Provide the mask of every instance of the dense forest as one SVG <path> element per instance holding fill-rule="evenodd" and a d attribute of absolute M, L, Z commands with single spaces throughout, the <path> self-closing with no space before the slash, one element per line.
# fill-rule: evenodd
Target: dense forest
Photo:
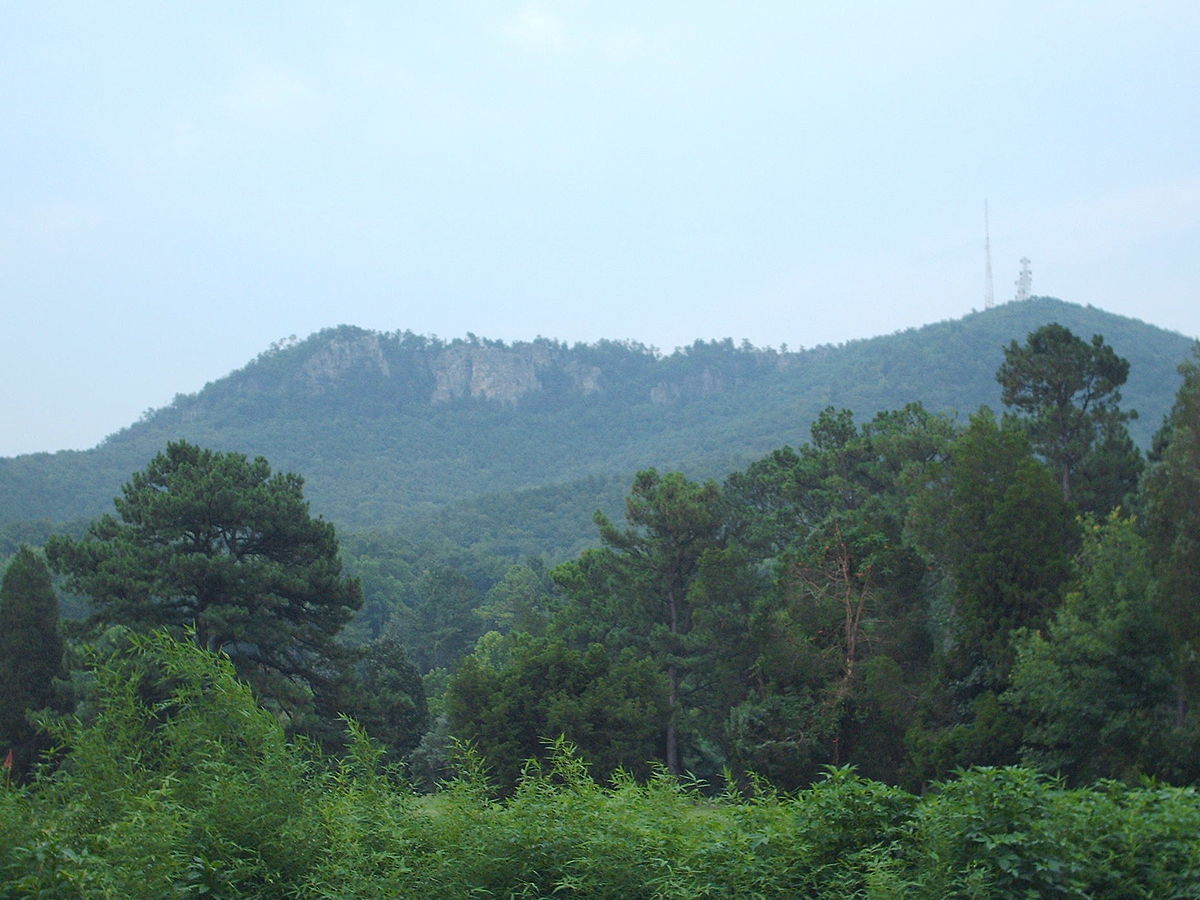
<path fill-rule="evenodd" d="M 1135 320 L 1049 298 L 1037 298 L 878 338 L 810 348 L 757 348 L 726 341 L 699 342 L 667 354 L 630 341 L 568 346 L 545 338 L 511 345 L 475 337 L 445 341 L 404 332 L 380 333 L 345 326 L 274 346 L 243 368 L 144 417 L 91 450 L 0 458 L 0 534 L 38 522 L 83 524 L 106 511 L 128 477 L 172 440 L 268 458 L 278 469 L 302 473 L 313 510 L 346 529 L 443 536 L 457 546 L 488 543 L 563 560 L 594 541 L 591 513 L 598 507 L 619 515 L 623 493 L 641 468 L 686 472 L 691 478 L 723 478 L 786 443 L 800 443 L 823 408 L 852 409 L 861 420 L 918 401 L 929 411 L 964 418 L 984 403 L 998 409 L 1001 391 L 993 376 L 1007 342 L 1054 321 L 1085 337 L 1099 333 L 1131 363 L 1124 401 L 1141 416 L 1127 425 L 1138 446 L 1147 449 L 1179 383 L 1175 366 L 1189 353 L 1190 339 Z"/>
<path fill-rule="evenodd" d="M 1130 401 L 1138 359 L 1114 338 L 1054 322 L 1006 336 L 989 374 L 998 400 L 963 417 L 911 400 L 864 413 L 828 404 L 812 418 L 807 441 L 772 448 L 716 476 L 645 466 L 615 489 L 611 471 L 572 482 L 570 503 L 591 505 L 593 539 L 581 549 L 562 520 L 488 531 L 506 510 L 484 494 L 442 511 L 430 537 L 400 530 L 346 531 L 311 513 L 304 479 L 240 452 L 172 438 L 141 462 L 104 515 L 68 529 L 27 523 L 0 586 L 0 738 L 10 750 L 0 818 L 0 880 L 12 896 L 592 896 L 1156 897 L 1200 894 L 1198 647 L 1200 643 L 1200 348 L 1182 351 L 1170 397 L 1146 443 L 1129 431 L 1148 417 Z M 778 353 L 715 348 L 766 365 L 778 367 Z M 259 364 L 282 365 L 284 347 Z"/>

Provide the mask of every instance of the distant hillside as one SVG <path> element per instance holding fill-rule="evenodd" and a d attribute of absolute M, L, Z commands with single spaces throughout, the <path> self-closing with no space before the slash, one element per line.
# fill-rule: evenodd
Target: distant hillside
<path fill-rule="evenodd" d="M 1170 406 L 1178 381 L 1176 366 L 1190 353 L 1191 339 L 1135 320 L 1049 298 L 1038 298 L 883 337 L 788 352 L 734 345 L 732 341 L 701 342 L 665 357 L 635 343 L 611 342 L 571 346 L 547 339 L 511 344 L 474 338 L 447 342 L 403 332 L 383 334 L 342 325 L 266 352 L 243 368 L 144 417 L 91 450 L 0 459 L 0 522 L 79 519 L 105 512 L 124 481 L 172 438 L 267 457 L 276 468 L 303 474 L 314 510 L 343 526 L 358 528 L 435 527 L 469 540 L 505 541 L 488 529 L 505 519 L 505 494 L 521 491 L 521 517 L 544 504 L 548 522 L 568 513 L 578 522 L 576 506 L 610 496 L 640 467 L 679 468 L 696 477 L 722 475 L 783 444 L 803 442 L 812 419 L 827 405 L 852 409 L 861 419 L 917 399 L 932 409 L 969 413 L 982 404 L 999 405 L 994 375 L 1006 344 L 1053 320 L 1086 338 L 1098 332 L 1133 365 L 1124 403 L 1142 413 L 1132 430 L 1144 446 Z"/>

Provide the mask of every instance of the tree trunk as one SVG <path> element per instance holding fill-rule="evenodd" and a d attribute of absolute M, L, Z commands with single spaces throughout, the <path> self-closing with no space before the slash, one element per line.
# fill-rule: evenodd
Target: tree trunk
<path fill-rule="evenodd" d="M 665 761 L 668 772 L 674 775 L 681 774 L 679 758 L 677 727 L 678 707 L 678 669 L 674 664 L 668 667 L 668 677 L 670 686 L 669 699 L 669 712 L 666 726 L 665 745 Z"/>
<path fill-rule="evenodd" d="M 673 662 L 668 666 L 669 694 L 669 709 L 665 739 L 665 761 L 668 772 L 675 775 L 680 773 L 677 726 L 678 710 L 679 678 L 678 666 Z M 668 590 L 669 629 L 672 636 L 678 635 L 678 607 L 675 590 Z"/>

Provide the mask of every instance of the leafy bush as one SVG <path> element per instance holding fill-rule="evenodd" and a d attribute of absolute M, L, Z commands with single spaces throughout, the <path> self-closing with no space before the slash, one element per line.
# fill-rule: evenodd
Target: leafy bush
<path fill-rule="evenodd" d="M 991 768 L 964 771 L 922 798 L 838 768 L 797 794 L 781 794 L 760 783 L 750 797 L 659 773 L 640 781 L 622 772 L 600 785 L 572 746 L 560 740 L 549 747 L 545 763 L 530 763 L 512 794 L 499 801 L 479 754 L 461 751 L 458 776 L 427 797 L 414 793 L 360 727 L 350 721 L 346 755 L 332 762 L 287 739 L 281 726 L 235 677 L 229 661 L 162 635 L 132 638 L 130 650 L 97 663 L 94 714 L 53 727 L 61 746 L 58 768 L 44 767 L 32 785 L 0 790 L 0 897 L 111 898 L 215 897 L 258 898 L 403 898 L 449 900 L 471 897 L 690 898 L 1129 898 L 1200 897 L 1200 801 L 1192 789 L 1108 784 L 1072 790 L 1027 769 Z"/>

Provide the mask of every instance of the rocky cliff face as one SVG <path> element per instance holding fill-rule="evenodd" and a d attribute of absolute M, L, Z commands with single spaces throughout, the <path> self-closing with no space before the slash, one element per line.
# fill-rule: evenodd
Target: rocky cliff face
<path fill-rule="evenodd" d="M 543 377 L 551 372 L 566 376 L 574 389 L 583 395 L 600 391 L 601 370 L 595 366 L 586 366 L 543 348 L 527 345 L 518 345 L 512 348 L 464 345 L 449 346 L 431 358 L 429 365 L 435 380 L 430 402 L 444 402 L 461 398 L 479 398 L 514 403 L 524 395 L 543 390 L 545 386 Z"/>
<path fill-rule="evenodd" d="M 540 396 L 554 402 L 604 394 L 629 403 L 674 404 L 726 393 L 784 366 L 787 355 L 769 351 L 738 351 L 729 343 L 700 344 L 666 358 L 638 344 L 613 342 L 596 346 L 571 346 L 543 339 L 509 344 L 473 339 L 447 342 L 405 333 L 381 333 L 341 325 L 294 344 L 275 346 L 242 370 L 190 397 L 182 397 L 162 414 L 181 422 L 197 421 L 205 413 L 240 403 L 246 416 L 272 416 L 289 403 L 314 401 L 320 404 L 340 395 L 348 408 L 396 409 L 448 404 L 462 400 L 480 400 L 515 405 L 525 398 Z"/>
<path fill-rule="evenodd" d="M 375 370 L 385 377 L 391 376 L 390 367 L 384 355 L 380 335 L 372 331 L 346 335 L 336 334 L 316 350 L 301 366 L 301 375 L 312 387 L 335 381 L 347 371 L 362 366 Z"/>

